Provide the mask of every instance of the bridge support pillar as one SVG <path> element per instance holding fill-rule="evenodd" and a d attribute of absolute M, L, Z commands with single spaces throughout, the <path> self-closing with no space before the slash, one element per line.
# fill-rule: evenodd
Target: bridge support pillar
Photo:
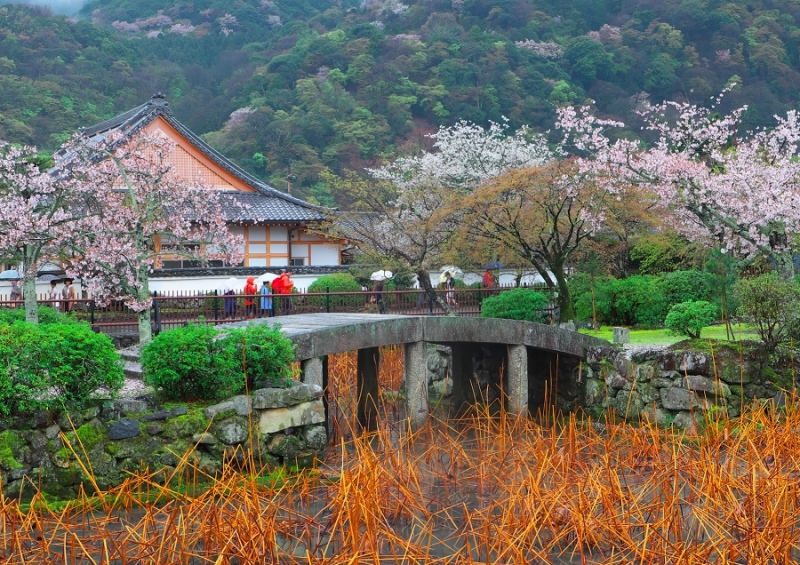
<path fill-rule="evenodd" d="M 505 386 L 508 399 L 508 411 L 521 417 L 526 417 L 528 413 L 528 358 L 527 347 L 524 345 L 508 345 L 508 357 L 506 369 L 506 381 Z"/>
<path fill-rule="evenodd" d="M 472 351 L 474 347 L 472 344 L 458 343 L 451 343 L 452 355 L 452 373 L 453 385 L 450 406 L 450 417 L 461 417 L 468 413 L 475 403 L 476 394 L 473 376 L 474 371 Z"/>
<path fill-rule="evenodd" d="M 377 429 L 378 419 L 379 392 L 378 388 L 379 352 L 379 347 L 371 347 L 358 350 L 357 359 L 357 420 L 363 430 L 372 431 Z"/>
<path fill-rule="evenodd" d="M 312 384 L 323 387 L 324 383 L 325 364 L 322 357 L 316 357 L 302 361 L 302 381 L 307 384 Z"/>
<path fill-rule="evenodd" d="M 416 430 L 423 426 L 427 419 L 429 411 L 429 401 L 428 397 L 426 351 L 424 342 L 405 343 L 404 352 L 404 377 L 407 402 L 407 410 L 412 429 Z"/>

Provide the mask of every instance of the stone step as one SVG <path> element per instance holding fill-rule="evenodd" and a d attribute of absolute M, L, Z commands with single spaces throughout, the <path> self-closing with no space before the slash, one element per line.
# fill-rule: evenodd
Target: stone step
<path fill-rule="evenodd" d="M 126 359 L 124 367 L 124 373 L 126 377 L 139 380 L 142 380 L 142 367 L 141 363 L 133 361 L 127 361 Z"/>
<path fill-rule="evenodd" d="M 118 352 L 123 359 L 127 361 L 139 362 L 141 354 L 141 349 L 137 346 L 132 347 L 118 350 Z"/>

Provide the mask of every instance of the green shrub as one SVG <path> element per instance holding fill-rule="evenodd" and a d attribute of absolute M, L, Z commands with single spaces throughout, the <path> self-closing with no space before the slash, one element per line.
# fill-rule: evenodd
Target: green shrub
<path fill-rule="evenodd" d="M 697 301 L 688 301 L 673 305 L 666 317 L 664 324 L 671 332 L 677 335 L 685 335 L 691 338 L 698 339 L 703 328 L 712 324 L 717 319 L 717 308 L 709 302 L 699 300 Z"/>
<path fill-rule="evenodd" d="M 743 279 L 737 282 L 734 288 L 734 294 L 739 303 L 737 313 L 747 323 L 755 327 L 761 339 L 769 351 L 773 351 L 780 345 L 789 341 L 792 328 L 800 319 L 800 289 L 794 281 L 782 279 L 777 273 L 771 272 L 755 278 Z"/>
<path fill-rule="evenodd" d="M 636 325 L 652 327 L 660 325 L 663 321 L 664 313 L 664 299 L 656 285 L 657 277 L 640 275 L 636 275 L 623 279 L 610 279 L 597 284 L 595 288 L 595 302 L 599 321 L 604 324 L 629 326 Z M 590 298 L 583 300 L 591 306 Z M 585 306 L 580 310 L 583 314 Z"/>
<path fill-rule="evenodd" d="M 499 318 L 537 322 L 545 322 L 547 317 L 543 311 L 549 304 L 548 297 L 538 292 L 523 287 L 505 291 L 496 295 L 483 299 L 480 317 Z"/>
<path fill-rule="evenodd" d="M 344 273 L 335 273 L 337 274 L 326 275 L 321 277 L 312 283 L 308 288 L 308 293 L 327 293 L 361 292 L 362 286 L 352 275 Z M 359 305 L 363 302 L 363 298 L 359 296 L 330 296 L 331 304 Z M 326 296 L 313 296 L 309 298 L 309 303 L 313 306 L 323 307 L 326 303 Z"/>
<path fill-rule="evenodd" d="M 16 321 L 13 325 L 0 325 L 0 411 L 7 412 L 12 409 L 26 410 L 50 407 L 63 404 L 80 409 L 99 388 L 113 395 L 125 384 L 121 360 L 108 336 L 94 332 L 84 323 L 36 325 Z"/>
<path fill-rule="evenodd" d="M 694 301 L 702 301 L 713 302 L 715 294 L 715 276 L 711 273 L 695 270 L 685 270 L 666 273 L 659 278 L 656 284 L 659 292 L 664 298 L 663 305 L 665 309 L 662 319 L 666 316 L 672 306 L 685 302 Z"/>
<path fill-rule="evenodd" d="M 142 363 L 145 382 L 155 387 L 162 396 L 171 400 L 212 400 L 223 399 L 240 392 L 244 387 L 244 378 L 242 370 L 241 352 L 233 340 L 220 338 L 220 332 L 212 326 L 191 324 L 175 330 L 161 333 L 142 350 Z"/>
<path fill-rule="evenodd" d="M 76 320 L 74 316 L 62 313 L 49 306 L 43 305 L 38 305 L 38 312 L 39 324 L 46 325 L 55 323 L 72 324 L 76 324 L 81 323 Z M 10 309 L 2 308 L 0 311 L 0 324 L 10 325 L 17 321 L 24 322 L 26 317 L 24 308 L 16 308 Z"/>
<path fill-rule="evenodd" d="M 269 326 L 265 324 L 250 324 L 246 328 L 229 331 L 224 340 L 230 340 L 238 346 L 237 359 L 243 359 L 246 364 L 246 370 L 248 385 L 250 389 L 266 387 L 284 387 L 291 383 L 292 370 L 291 365 L 295 360 L 294 353 L 295 345 L 280 332 L 280 325 Z M 245 349 L 244 356 L 240 353 L 243 345 Z"/>

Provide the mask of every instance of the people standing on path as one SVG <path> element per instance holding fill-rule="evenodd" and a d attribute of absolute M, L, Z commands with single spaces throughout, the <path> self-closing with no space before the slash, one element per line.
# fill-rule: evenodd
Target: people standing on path
<path fill-rule="evenodd" d="M 273 317 L 274 313 L 273 308 L 273 300 L 271 295 L 272 291 L 270 287 L 269 282 L 265 280 L 260 291 L 261 297 L 261 308 L 260 317 Z"/>
<path fill-rule="evenodd" d="M 11 281 L 10 300 L 13 301 L 22 301 L 22 291 L 19 279 L 15 279 Z M 11 307 L 15 308 L 20 306 L 19 304 L 15 304 Z"/>
<path fill-rule="evenodd" d="M 256 314 L 256 307 L 255 296 L 258 292 L 258 288 L 255 282 L 255 277 L 251 276 L 247 278 L 247 282 L 244 288 L 245 300 L 245 314 L 247 318 L 255 318 Z"/>
<path fill-rule="evenodd" d="M 59 305 L 60 292 L 57 288 L 57 281 L 53 279 L 50 283 L 50 287 L 48 295 L 49 305 L 57 311 L 60 311 L 60 303 Z"/>
<path fill-rule="evenodd" d="M 63 312 L 67 313 L 72 311 L 74 307 L 74 302 L 76 298 L 75 290 L 72 284 L 72 279 L 64 279 L 64 286 L 61 292 L 62 300 Z"/>
<path fill-rule="evenodd" d="M 282 308 L 282 314 L 287 315 L 292 314 L 294 307 L 291 295 L 294 284 L 290 277 L 292 272 L 285 270 L 283 270 L 278 280 L 280 281 L 279 289 L 274 292 L 281 294 Z"/>
<path fill-rule="evenodd" d="M 385 314 L 384 288 L 385 280 L 381 279 L 374 282 L 373 289 L 373 293 L 369 301 L 377 305 L 378 311 L 381 314 Z"/>
<path fill-rule="evenodd" d="M 446 299 L 447 304 L 451 306 L 458 306 L 458 305 L 455 299 L 455 279 L 451 275 L 451 274 L 448 270 L 445 274 L 445 279 L 444 284 Z"/>
<path fill-rule="evenodd" d="M 225 318 L 235 319 L 236 315 L 236 303 L 237 299 L 235 297 L 236 293 L 235 289 L 229 288 L 223 293 L 224 299 L 224 310 Z"/>

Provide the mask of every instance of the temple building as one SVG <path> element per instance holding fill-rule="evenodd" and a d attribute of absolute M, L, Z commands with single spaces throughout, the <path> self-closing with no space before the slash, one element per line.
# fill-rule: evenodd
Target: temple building
<path fill-rule="evenodd" d="M 160 133 L 168 137 L 175 145 L 172 160 L 176 173 L 184 179 L 201 178 L 210 190 L 224 191 L 229 198 L 244 205 L 231 208 L 228 217 L 231 231 L 245 237 L 244 262 L 241 266 L 225 267 L 213 263 L 204 269 L 197 262 L 182 260 L 164 260 L 152 277 L 156 287 L 161 286 L 156 282 L 162 278 L 182 278 L 201 279 L 252 274 L 289 268 L 298 275 L 318 275 L 335 270 L 342 262 L 342 242 L 315 231 L 326 218 L 326 210 L 273 188 L 230 161 L 178 121 L 172 114 L 168 100 L 160 92 L 144 104 L 103 122 L 81 130 L 81 134 L 89 138 L 101 138 L 113 133 L 130 138 L 140 134 L 149 135 Z"/>

